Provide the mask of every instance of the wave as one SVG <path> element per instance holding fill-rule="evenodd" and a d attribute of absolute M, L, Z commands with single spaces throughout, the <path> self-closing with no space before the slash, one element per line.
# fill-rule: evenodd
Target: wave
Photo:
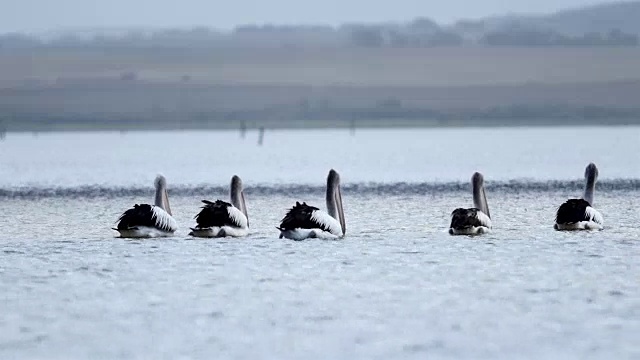
<path fill-rule="evenodd" d="M 24 187 L 0 188 L 0 198 L 34 199 L 39 198 L 107 198 L 149 196 L 153 193 L 153 188 L 147 187 L 113 187 L 92 185 L 73 187 Z M 440 193 L 470 192 L 470 184 L 466 182 L 418 183 L 400 183 L 356 183 L 344 184 L 342 188 L 343 193 L 351 195 L 416 195 Z M 577 192 L 582 191 L 584 184 L 584 180 L 564 181 L 534 181 L 513 180 L 509 181 L 491 181 L 486 184 L 487 191 L 499 193 L 570 191 Z M 325 186 L 285 184 L 286 185 L 266 185 L 250 186 L 245 189 L 246 194 L 254 196 L 321 194 L 325 191 Z M 228 186 L 196 186 L 179 185 L 170 187 L 169 191 L 171 196 L 191 196 L 204 197 L 214 195 L 218 196 L 228 193 Z M 640 179 L 616 179 L 597 182 L 597 191 L 601 192 L 616 191 L 635 191 L 640 189 Z"/>

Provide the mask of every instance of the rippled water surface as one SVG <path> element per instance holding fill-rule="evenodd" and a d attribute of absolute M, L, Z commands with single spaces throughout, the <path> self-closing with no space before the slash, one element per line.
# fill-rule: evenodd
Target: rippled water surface
<path fill-rule="evenodd" d="M 267 131 L 264 147 L 256 146 L 254 133 L 242 141 L 236 133 L 168 133 L 9 135 L 0 146 L 0 359 L 54 358 L 228 358 L 317 359 L 464 358 L 640 358 L 640 231 L 637 227 L 640 192 L 640 128 L 538 129 L 392 130 L 358 131 L 355 137 L 344 131 Z M 348 237 L 339 241 L 290 241 L 277 239 L 276 224 L 297 199 L 324 207 L 322 188 L 327 171 L 334 166 L 342 175 Z M 230 175 L 239 174 L 245 182 L 252 233 L 247 239 L 193 240 L 186 235 L 203 198 L 225 198 Z M 167 176 L 172 209 L 180 227 L 174 238 L 150 240 L 119 240 L 110 229 L 121 212 L 137 202 L 151 202 L 153 177 L 160 171 Z M 599 165 L 602 180 L 597 184 L 596 207 L 605 215 L 605 231 L 586 233 L 553 232 L 554 209 L 565 199 L 580 195 L 582 173 L 589 160 Z M 459 206 L 472 206 L 468 179 L 476 169 L 484 172 L 495 231 L 484 237 L 450 237 L 446 232 L 450 211 Z"/>

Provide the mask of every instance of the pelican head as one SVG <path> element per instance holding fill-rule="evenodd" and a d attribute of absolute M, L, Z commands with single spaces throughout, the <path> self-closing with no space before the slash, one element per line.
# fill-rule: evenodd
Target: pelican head
<path fill-rule="evenodd" d="M 590 205 L 594 206 L 593 205 L 595 186 L 599 173 L 598 169 L 594 163 L 589 163 L 585 170 L 585 181 L 586 181 L 583 199 L 587 201 Z"/>
<path fill-rule="evenodd" d="M 172 215 L 169 203 L 167 189 L 167 184 L 166 179 L 162 174 L 158 174 L 155 179 L 154 183 L 155 187 L 155 205 L 160 207 L 166 211 L 170 215 Z"/>
<path fill-rule="evenodd" d="M 346 234 L 346 225 L 343 208 L 340 184 L 340 177 L 338 173 L 333 169 L 331 169 L 328 175 L 327 180 L 327 185 L 326 200 L 327 210 L 330 216 L 339 221 L 342 228 L 343 235 Z"/>
<path fill-rule="evenodd" d="M 242 181 L 239 176 L 235 175 L 231 178 L 230 193 L 230 199 L 232 204 L 237 208 L 248 218 L 246 205 Z"/>
<path fill-rule="evenodd" d="M 484 184 L 484 178 L 482 174 L 478 172 L 475 172 L 472 176 L 472 184 L 482 187 Z"/>
<path fill-rule="evenodd" d="M 489 217 L 490 217 L 484 184 L 484 178 L 482 174 L 476 171 L 473 175 L 471 180 L 472 184 L 473 197 L 474 203 L 474 207 L 480 210 L 484 213 Z"/>
<path fill-rule="evenodd" d="M 158 174 L 155 179 L 154 184 L 154 185 L 156 189 L 161 188 L 166 188 L 166 183 L 167 185 L 166 179 L 162 174 Z"/>
<path fill-rule="evenodd" d="M 594 181 L 598 179 L 597 178 L 599 174 L 597 166 L 593 163 L 589 163 L 586 168 L 585 171 L 585 179 Z"/>

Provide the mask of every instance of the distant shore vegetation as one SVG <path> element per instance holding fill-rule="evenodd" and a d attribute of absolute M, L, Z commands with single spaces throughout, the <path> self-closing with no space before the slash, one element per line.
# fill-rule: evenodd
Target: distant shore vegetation
<path fill-rule="evenodd" d="M 238 27 L 233 32 L 225 33 L 206 28 L 162 30 L 151 32 L 131 30 L 121 34 L 102 34 L 90 36 L 68 34 L 45 39 L 27 34 L 13 33 L 0 35 L 0 49 L 55 48 L 137 48 L 170 47 L 188 48 L 227 47 L 324 47 L 328 46 L 343 47 L 388 47 L 392 48 L 454 46 L 581 46 L 585 47 L 602 46 L 636 46 L 640 44 L 639 36 L 616 28 L 603 32 L 590 32 L 579 35 L 570 35 L 548 30 L 515 25 L 498 30 L 482 31 L 482 24 L 460 24 L 459 28 L 443 29 L 427 19 L 418 19 L 408 25 L 348 25 L 338 28 L 315 26 L 279 26 L 271 25 Z M 462 29 L 472 29 L 478 27 L 479 32 L 467 32 Z"/>
<path fill-rule="evenodd" d="M 240 25 L 229 31 L 216 30 L 216 24 L 185 29 L 82 29 L 39 35 L 12 33 L 0 35 L 0 49 L 46 47 L 117 47 L 121 48 L 134 47 L 272 47 L 293 46 L 304 47 L 327 46 L 380 47 L 423 47 L 446 46 L 587 46 L 638 46 L 640 42 L 640 1 L 605 4 L 567 10 L 548 15 L 532 16 L 507 15 L 474 20 L 461 20 L 455 23 L 444 25 L 431 20 L 427 14 L 403 23 L 351 23 L 338 26 L 316 25 L 298 25 L 256 24 Z"/>

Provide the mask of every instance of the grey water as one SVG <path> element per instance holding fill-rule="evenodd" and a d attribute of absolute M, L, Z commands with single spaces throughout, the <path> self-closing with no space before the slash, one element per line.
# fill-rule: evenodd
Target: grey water
<path fill-rule="evenodd" d="M 266 131 L 263 146 L 257 146 L 257 131 L 242 139 L 237 132 L 196 132 L 8 134 L 0 148 L 0 359 L 141 359 L 153 358 L 178 359 L 231 358 L 235 359 L 544 358 L 608 358 L 625 359 L 640 358 L 640 231 L 637 226 L 640 189 L 640 127 L 569 128 L 357 130 L 354 137 L 346 130 L 300 131 Z M 279 239 L 275 225 L 297 200 L 324 207 L 323 185 L 330 167 L 341 172 L 348 236 L 338 241 L 309 240 L 298 242 Z M 202 199 L 228 198 L 228 183 L 233 173 L 242 177 L 246 187 L 251 233 L 247 239 L 191 239 L 187 234 Z M 120 214 L 134 204 L 153 201 L 153 179 L 158 172 L 167 176 L 171 206 L 180 228 L 171 239 L 121 240 L 111 228 Z M 552 229 L 555 209 L 567 198 L 580 196 L 584 167 L 593 160 L 601 170 L 594 203 L 605 217 L 605 230 L 597 232 L 557 232 Z M 469 181 L 474 170 L 484 172 L 494 228 L 490 235 L 475 237 L 450 237 L 446 231 L 451 210 L 472 205 Z"/>

